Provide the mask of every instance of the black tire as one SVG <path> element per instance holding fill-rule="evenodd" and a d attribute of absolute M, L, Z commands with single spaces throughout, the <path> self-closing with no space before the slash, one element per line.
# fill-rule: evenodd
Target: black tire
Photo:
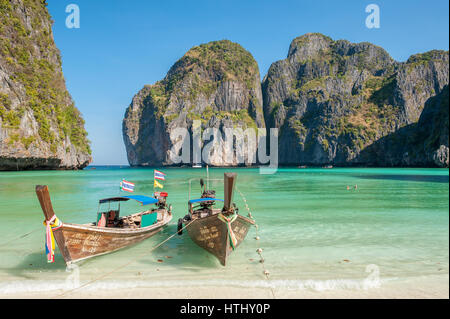
<path fill-rule="evenodd" d="M 182 235 L 183 221 L 183 219 L 181 218 L 179 218 L 177 227 L 177 231 L 178 235 Z"/>

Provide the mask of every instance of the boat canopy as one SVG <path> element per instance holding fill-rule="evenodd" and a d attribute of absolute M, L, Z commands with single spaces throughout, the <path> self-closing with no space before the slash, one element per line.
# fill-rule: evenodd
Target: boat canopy
<path fill-rule="evenodd" d="M 221 202 L 225 201 L 223 199 L 213 198 L 201 198 L 199 199 L 195 199 L 189 200 L 190 205 L 191 204 L 207 201 L 223 201 Z"/>
<path fill-rule="evenodd" d="M 101 204 L 110 202 L 114 202 L 127 201 L 131 199 L 135 200 L 139 202 L 143 205 L 147 205 L 156 203 L 159 201 L 158 200 L 152 197 L 141 195 L 130 195 L 126 196 L 115 197 L 103 199 L 99 200 L 99 204 Z"/>

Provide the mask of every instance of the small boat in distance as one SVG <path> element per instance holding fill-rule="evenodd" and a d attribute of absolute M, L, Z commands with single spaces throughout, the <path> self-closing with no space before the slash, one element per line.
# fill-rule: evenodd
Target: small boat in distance
<path fill-rule="evenodd" d="M 215 198 L 215 191 L 206 189 L 202 179 L 200 181 L 202 192 L 201 198 L 197 199 L 189 199 L 188 204 L 189 213 L 182 219 L 180 218 L 178 222 L 178 234 L 182 235 L 183 224 L 192 240 L 199 246 L 216 256 L 222 265 L 225 266 L 229 254 L 239 246 L 245 238 L 249 230 L 255 223 L 252 219 L 240 215 L 237 207 L 232 201 L 236 178 L 236 173 L 224 173 L 224 190 L 225 200 Z M 218 202 L 225 202 L 222 209 L 217 209 L 213 207 Z"/>
<path fill-rule="evenodd" d="M 99 200 L 99 208 L 96 222 L 85 224 L 62 223 L 57 219 L 52 206 L 47 186 L 38 185 L 35 190 L 45 217 L 44 223 L 47 227 L 47 238 L 51 232 L 67 265 L 74 262 L 112 252 L 139 242 L 152 236 L 163 229 L 172 219 L 171 205 L 166 204 L 167 193 L 163 192 L 155 193 L 153 197 L 138 195 L 121 196 L 103 199 Z M 144 205 L 156 204 L 156 207 L 137 213 L 128 216 L 120 217 L 120 203 L 131 199 L 137 201 Z M 111 204 L 118 204 L 116 209 L 111 208 Z M 49 244 L 49 240 L 47 240 L 47 248 Z M 102 205 L 107 207 L 101 209 Z"/>
<path fill-rule="evenodd" d="M 195 164 L 191 167 L 194 168 L 202 168 L 202 165 L 200 164 Z"/>

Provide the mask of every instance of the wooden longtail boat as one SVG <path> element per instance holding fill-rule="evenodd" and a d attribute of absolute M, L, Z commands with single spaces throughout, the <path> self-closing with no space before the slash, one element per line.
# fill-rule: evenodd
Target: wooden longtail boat
<path fill-rule="evenodd" d="M 184 224 L 191 239 L 198 245 L 217 257 L 221 264 L 225 267 L 227 259 L 231 252 L 237 248 L 245 238 L 251 226 L 255 224 L 253 220 L 243 216 L 238 213 L 238 209 L 232 201 L 236 178 L 236 173 L 224 173 L 224 200 L 215 198 L 215 191 L 204 189 L 204 185 L 203 180 L 199 180 L 203 191 L 200 199 L 190 199 L 188 203 L 190 213 L 178 221 L 178 233 L 181 235 Z M 213 207 L 219 201 L 224 203 L 223 209 L 217 209 Z"/>
<path fill-rule="evenodd" d="M 160 193 L 155 193 L 155 197 L 150 197 L 139 195 L 133 195 L 103 199 L 99 201 L 99 210 L 97 217 L 97 221 L 89 224 L 80 224 L 62 223 L 57 227 L 53 228 L 53 233 L 55 240 L 66 263 L 68 264 L 115 251 L 139 242 L 152 236 L 163 229 L 172 219 L 171 206 L 166 204 L 167 193 L 162 192 Z M 55 221 L 55 216 L 47 186 L 38 185 L 36 188 L 36 193 L 45 217 L 45 223 Z M 120 202 L 129 200 L 132 199 L 137 200 L 143 205 L 156 204 L 156 208 L 151 208 L 145 211 L 127 216 L 120 217 Z M 111 203 L 118 203 L 118 209 L 110 209 Z M 108 203 L 108 208 L 103 211 L 100 209 L 104 203 Z"/>

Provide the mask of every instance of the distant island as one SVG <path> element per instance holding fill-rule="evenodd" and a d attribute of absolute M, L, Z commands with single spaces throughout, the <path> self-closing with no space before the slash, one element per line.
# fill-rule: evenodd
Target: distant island
<path fill-rule="evenodd" d="M 227 40 L 215 41 L 193 47 L 171 67 L 165 78 L 151 85 L 146 85 L 134 97 L 125 113 L 122 130 L 129 163 L 133 166 L 164 166 L 177 165 L 170 160 L 169 151 L 176 142 L 169 136 L 176 127 L 183 127 L 191 131 L 194 120 L 200 121 L 202 127 L 275 128 L 279 128 L 279 165 L 346 166 L 449 167 L 449 91 L 449 51 L 434 50 L 412 56 L 405 62 L 396 62 L 384 49 L 369 43 L 354 43 L 344 40 L 334 40 L 319 33 L 308 33 L 293 40 L 289 48 L 287 58 L 273 63 L 261 83 L 258 64 L 250 53 L 240 45 Z M 59 52 L 54 43 L 51 27 L 51 18 L 43 1 L 35 0 L 13 0 L 0 2 L 0 170 L 51 169 L 82 169 L 92 161 L 90 146 L 82 117 L 66 89 Z M 224 166 L 224 154 L 216 153 L 212 159 L 215 166 Z"/>

